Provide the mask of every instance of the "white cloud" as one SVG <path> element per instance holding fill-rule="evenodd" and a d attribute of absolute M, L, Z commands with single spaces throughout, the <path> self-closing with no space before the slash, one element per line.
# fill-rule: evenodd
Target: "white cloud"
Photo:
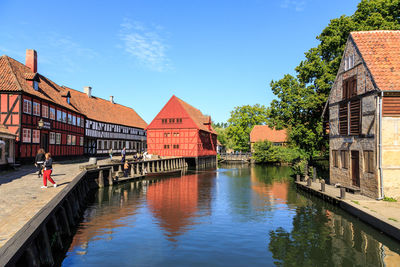
<path fill-rule="evenodd" d="M 283 0 L 281 4 L 281 8 L 293 8 L 297 11 L 299 12 L 304 10 L 306 3 L 306 1 L 302 0 Z"/>
<path fill-rule="evenodd" d="M 123 44 L 122 47 L 125 51 L 137 59 L 140 64 L 152 70 L 162 72 L 171 68 L 170 61 L 166 53 L 168 47 L 162 37 L 160 32 L 163 28 L 159 26 L 154 26 L 153 29 L 149 29 L 141 23 L 136 21 L 132 21 L 125 19 L 121 26 L 119 37 Z"/>

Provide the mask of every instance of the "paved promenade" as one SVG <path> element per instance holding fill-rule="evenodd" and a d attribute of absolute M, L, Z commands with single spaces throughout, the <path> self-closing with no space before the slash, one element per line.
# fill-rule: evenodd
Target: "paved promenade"
<path fill-rule="evenodd" d="M 44 189 L 39 188 L 43 185 L 43 178 L 38 178 L 35 166 L 23 166 L 15 171 L 4 171 L 0 172 L 0 248 L 28 221 L 44 206 L 66 186 L 79 172 L 79 163 L 67 163 L 59 164 L 55 163 L 53 166 L 53 172 L 52 177 L 59 186 L 55 189 L 49 181 L 48 188 Z"/>
<path fill-rule="evenodd" d="M 335 187 L 331 185 L 326 185 L 324 194 L 331 197 L 335 198 L 353 207 L 357 210 L 359 210 L 366 214 L 376 218 L 396 228 L 400 231 L 400 202 L 395 202 L 379 201 L 362 195 L 347 193 L 347 191 L 345 195 L 345 199 L 342 200 L 339 198 L 340 194 L 340 189 Z M 319 192 L 321 188 L 320 183 L 312 183 L 311 188 L 314 190 Z M 307 182 L 296 182 L 306 187 Z M 380 228 L 377 224 L 372 226 Z M 385 229 L 379 229 L 383 231 Z"/>

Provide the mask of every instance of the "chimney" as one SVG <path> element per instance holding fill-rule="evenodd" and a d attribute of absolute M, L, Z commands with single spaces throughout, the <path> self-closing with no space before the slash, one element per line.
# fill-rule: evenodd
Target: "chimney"
<path fill-rule="evenodd" d="M 110 96 L 110 102 L 114 104 L 114 96 Z"/>
<path fill-rule="evenodd" d="M 90 86 L 86 86 L 85 88 L 84 86 L 84 94 L 85 92 L 90 99 L 91 96 L 91 92 L 92 88 Z"/>
<path fill-rule="evenodd" d="M 37 71 L 37 52 L 35 50 L 31 49 L 27 49 L 26 52 L 26 56 L 25 65 L 31 69 L 32 71 L 32 72 L 36 73 Z"/>

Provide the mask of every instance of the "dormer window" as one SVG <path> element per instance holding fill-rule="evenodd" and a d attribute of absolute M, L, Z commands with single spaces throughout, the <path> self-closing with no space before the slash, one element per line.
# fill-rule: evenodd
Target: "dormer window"
<path fill-rule="evenodd" d="M 70 97 L 67 96 L 67 103 L 70 104 Z"/>
<path fill-rule="evenodd" d="M 354 67 L 354 54 L 352 54 L 350 55 L 345 57 L 345 63 L 344 70 L 346 71 Z"/>
<path fill-rule="evenodd" d="M 33 87 L 35 91 L 38 91 L 39 89 L 38 85 L 38 81 L 34 80 L 33 83 Z"/>

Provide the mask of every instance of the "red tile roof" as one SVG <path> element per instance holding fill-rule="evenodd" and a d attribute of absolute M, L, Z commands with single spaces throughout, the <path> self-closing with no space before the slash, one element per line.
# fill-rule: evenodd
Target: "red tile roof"
<path fill-rule="evenodd" d="M 379 89 L 383 91 L 400 90 L 400 31 L 395 31 L 379 30 L 377 31 L 369 31 L 351 32 L 350 35 L 354 41 L 374 79 Z"/>
<path fill-rule="evenodd" d="M 266 125 L 255 125 L 252 130 L 250 134 L 250 142 L 253 143 L 259 141 L 263 141 L 268 140 L 268 141 L 276 143 L 287 142 L 287 134 L 286 130 L 277 130 L 273 129 Z"/>
<path fill-rule="evenodd" d="M 211 118 L 212 117 L 203 115 L 202 112 L 174 95 L 173 94 L 172 98 L 176 98 L 194 122 L 195 122 L 199 129 L 216 134 L 214 130 L 211 125 Z M 208 126 L 210 123 L 210 127 Z"/>
<path fill-rule="evenodd" d="M 49 79 L 39 74 L 33 73 L 28 67 L 21 63 L 5 55 L 0 57 L 0 91 L 22 91 L 27 93 L 57 104 L 75 112 L 80 112 L 75 108 L 67 103 L 65 98 L 62 97 L 60 93 L 63 90 L 62 87 L 53 82 Z M 37 75 L 38 82 L 40 90 L 36 91 L 27 79 L 33 79 Z"/>
<path fill-rule="evenodd" d="M 132 108 L 115 103 L 111 103 L 110 101 L 97 97 L 93 96 L 93 95 L 89 98 L 87 94 L 67 87 L 63 87 L 64 93 L 65 94 L 69 91 L 71 96 L 70 100 L 71 104 L 77 108 L 81 113 L 87 116 L 87 118 L 98 121 L 117 124 L 144 129 L 147 127 L 147 124 Z"/>

